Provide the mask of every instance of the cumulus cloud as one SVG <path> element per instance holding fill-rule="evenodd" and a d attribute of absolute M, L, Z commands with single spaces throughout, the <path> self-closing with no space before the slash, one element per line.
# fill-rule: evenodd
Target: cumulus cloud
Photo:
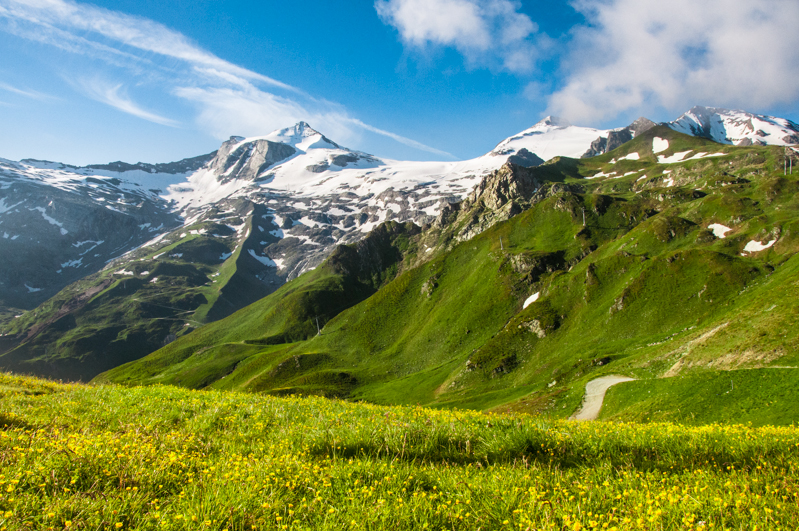
<path fill-rule="evenodd" d="M 653 0 L 577 0 L 571 4 L 591 21 L 591 25 L 576 27 L 567 53 L 562 59 L 562 87 L 549 97 L 549 112 L 587 123 L 598 123 L 630 111 L 643 113 L 657 109 L 679 112 L 697 104 L 702 105 L 748 108 L 767 107 L 796 101 L 799 96 L 799 53 L 799 35 L 794 26 L 799 17 L 799 3 L 794 0 L 769 0 L 758 2 L 747 0 L 673 0 L 665 3 Z"/>
<path fill-rule="evenodd" d="M 439 150 L 366 124 L 350 116 L 343 106 L 313 96 L 280 81 L 226 61 L 203 49 L 182 34 L 151 20 L 68 0 L 0 0 L 0 30 L 75 54 L 88 57 L 116 68 L 116 72 L 99 74 L 69 73 L 70 83 L 86 96 L 144 120 L 168 126 L 178 126 L 177 121 L 137 103 L 131 93 L 135 90 L 155 90 L 196 107 L 196 121 L 200 128 L 219 139 L 227 139 L 231 134 L 258 135 L 304 120 L 340 141 L 356 140 L 365 130 L 379 134 L 420 150 L 440 154 Z M 13 87 L 0 85 L 5 91 L 20 92 Z"/>
<path fill-rule="evenodd" d="M 452 47 L 458 50 L 471 66 L 499 67 L 512 72 L 522 73 L 531 71 L 538 55 L 533 39 L 539 27 L 526 15 L 519 12 L 521 2 L 509 0 L 376 0 L 375 5 L 378 14 L 384 22 L 396 28 L 405 43 L 420 50 L 432 45 Z"/>

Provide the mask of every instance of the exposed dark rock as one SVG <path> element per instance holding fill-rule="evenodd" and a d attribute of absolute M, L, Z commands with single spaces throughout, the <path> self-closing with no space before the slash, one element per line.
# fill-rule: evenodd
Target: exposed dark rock
<path fill-rule="evenodd" d="M 508 162 L 525 167 L 535 167 L 544 163 L 544 160 L 535 154 L 530 152 L 526 149 L 522 148 L 515 154 L 508 158 Z"/>

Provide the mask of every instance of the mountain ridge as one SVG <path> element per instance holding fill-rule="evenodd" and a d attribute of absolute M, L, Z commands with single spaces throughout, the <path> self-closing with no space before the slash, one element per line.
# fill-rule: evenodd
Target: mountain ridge
<path fill-rule="evenodd" d="M 139 219 L 132 234 L 117 230 L 131 240 L 115 253 L 97 253 L 105 243 L 96 235 L 84 244 L 99 256 L 95 272 L 77 287 L 66 289 L 36 313 L 15 312 L 6 319 L 3 353 L 26 342 L 26 331 L 46 321 L 52 327 L 62 306 L 74 309 L 74 321 L 64 321 L 27 348 L 28 357 L 48 356 L 46 340 L 63 345 L 63 356 L 98 356 L 117 340 L 144 354 L 207 323 L 224 317 L 321 264 L 339 245 L 357 242 L 386 221 L 437 227 L 441 230 L 454 219 L 460 228 L 447 236 L 454 244 L 468 240 L 551 195 L 579 187 L 578 183 L 541 188 L 541 179 L 524 185 L 525 166 L 539 167 L 547 179 L 575 178 L 577 166 L 558 156 L 545 162 L 522 144 L 532 147 L 549 133 L 548 144 L 581 156 L 595 130 L 579 128 L 580 145 L 563 132 L 578 130 L 566 121 L 548 117 L 532 128 L 497 145 L 502 147 L 472 161 L 422 163 L 385 160 L 343 148 L 304 122 L 262 137 L 232 137 L 199 169 L 190 174 L 150 174 L 147 167 L 120 172 L 90 168 L 67 171 L 53 163 L 28 171 L 34 185 L 48 185 L 66 193 L 80 191 L 90 194 L 96 211 L 108 210 L 116 215 L 153 210 L 149 215 L 172 216 L 169 224 Z M 60 208 L 58 200 L 52 205 L 29 205 L 30 211 L 56 242 L 74 233 L 72 227 L 53 225 L 48 218 L 63 225 L 53 209 Z M 0 214 L 13 213 L 18 202 L 7 201 L 16 184 L 0 169 Z M 100 286 L 103 302 L 87 307 L 69 301 Z M 39 294 L 40 300 L 50 299 L 56 290 L 29 292 L 42 286 L 22 279 L 21 295 Z M 636 132 L 636 138 L 650 129 L 652 124 L 640 119 L 622 130 L 609 130 L 606 142 L 614 131 Z M 613 161 L 617 168 L 646 155 L 626 152 L 628 141 L 618 148 L 624 162 Z M 651 161 L 689 157 L 669 146 Z M 82 269 L 81 256 L 59 258 L 58 266 Z M 147 311 L 125 301 L 126 293 L 138 293 Z M 105 329 L 110 339 L 94 342 L 84 339 Z M 422 263 L 433 250 L 420 250 L 414 263 Z M 127 332 L 125 327 L 142 328 L 139 336 Z M 7 163 L 20 173 L 24 173 L 21 163 Z M 115 306 L 130 308 L 123 314 L 110 310 Z M 119 316 L 114 323 L 105 318 L 103 312 Z M 48 279 L 58 275 L 42 270 L 40 276 Z M 610 178 L 601 171 L 589 178 Z M 495 175 L 491 185 L 484 179 Z M 127 173 L 133 181 L 120 179 Z M 0 232 L 6 220 L 0 217 Z"/>

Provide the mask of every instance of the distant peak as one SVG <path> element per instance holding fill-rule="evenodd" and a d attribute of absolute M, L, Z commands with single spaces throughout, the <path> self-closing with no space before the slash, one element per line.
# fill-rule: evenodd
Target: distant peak
<path fill-rule="evenodd" d="M 546 126 L 567 127 L 571 125 L 569 121 L 560 117 L 554 116 L 547 116 L 535 124 L 537 126 Z"/>
<path fill-rule="evenodd" d="M 296 134 L 307 137 L 319 134 L 321 134 L 306 122 L 304 121 L 300 121 L 293 126 L 284 131 L 292 131 Z"/>
<path fill-rule="evenodd" d="M 334 142 L 312 127 L 306 121 L 299 121 L 293 126 L 275 131 L 261 138 L 270 141 L 284 143 L 303 150 L 310 148 L 344 149 Z"/>

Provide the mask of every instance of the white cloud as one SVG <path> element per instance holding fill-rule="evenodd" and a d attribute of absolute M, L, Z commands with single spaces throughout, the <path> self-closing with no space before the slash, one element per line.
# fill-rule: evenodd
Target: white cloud
<path fill-rule="evenodd" d="M 347 121 L 361 128 L 390 138 L 407 146 L 431 153 L 451 158 L 456 158 L 455 156 L 447 152 L 430 147 L 411 139 L 383 130 L 374 127 L 352 118 L 348 118 Z"/>
<path fill-rule="evenodd" d="M 587 123 L 599 123 L 630 111 L 641 114 L 656 109 L 683 111 L 694 105 L 724 106 L 753 109 L 793 102 L 799 97 L 799 53 L 799 35 L 794 26 L 799 17 L 799 3 L 794 0 L 774 0 L 755 2 L 748 0 L 675 0 L 666 3 L 653 0 L 576 0 L 573 4 L 592 24 L 574 29 L 569 51 L 562 61 L 564 79 L 561 88 L 549 98 L 549 112 Z"/>
<path fill-rule="evenodd" d="M 97 79 L 89 81 L 85 80 L 79 84 L 87 96 L 124 112 L 148 121 L 167 126 L 175 127 L 179 124 L 175 121 L 148 111 L 144 109 L 130 99 L 121 83 L 114 85 Z"/>
<path fill-rule="evenodd" d="M 180 60 L 193 65 L 200 66 L 258 81 L 289 90 L 290 86 L 273 79 L 240 67 L 224 60 L 200 48 L 183 35 L 149 19 L 129 15 L 85 4 L 81 4 L 64 0 L 3 0 L 0 10 L 0 16 L 12 20 L 23 21 L 47 33 L 56 32 L 62 37 L 65 30 L 72 44 L 90 46 L 94 44 L 91 39 L 68 33 L 72 31 L 91 32 L 116 42 L 141 50 Z"/>
<path fill-rule="evenodd" d="M 537 57 L 537 49 L 531 38 L 537 30 L 537 26 L 528 16 L 518 12 L 521 2 L 509 0 L 376 0 L 375 7 L 382 21 L 397 28 L 403 41 L 414 48 L 423 49 L 429 45 L 449 46 L 458 50 L 472 66 L 498 66 L 512 72 L 529 72 L 533 67 Z"/>
<path fill-rule="evenodd" d="M 39 92 L 31 90 L 25 90 L 0 81 L 0 90 L 2 90 L 27 97 L 33 99 L 41 101 L 47 100 L 56 99 L 55 97 Z"/>
<path fill-rule="evenodd" d="M 178 121 L 141 106 L 128 94 L 129 90 L 154 91 L 189 103 L 197 107 L 196 121 L 199 127 L 219 139 L 226 139 L 232 134 L 261 135 L 303 120 L 343 143 L 358 139 L 365 130 L 376 133 L 416 148 L 439 154 L 444 153 L 414 141 L 366 124 L 350 116 L 341 105 L 316 98 L 294 87 L 226 61 L 204 50 L 183 35 L 151 20 L 68 0 L 0 0 L 0 30 L 30 40 L 93 59 L 125 71 L 98 75 L 94 64 L 92 75 L 69 71 L 70 83 L 85 95 L 121 111 L 158 124 L 176 126 Z M 126 83 L 103 81 L 110 78 L 125 79 Z M 164 109 L 171 106 L 161 102 Z"/>

